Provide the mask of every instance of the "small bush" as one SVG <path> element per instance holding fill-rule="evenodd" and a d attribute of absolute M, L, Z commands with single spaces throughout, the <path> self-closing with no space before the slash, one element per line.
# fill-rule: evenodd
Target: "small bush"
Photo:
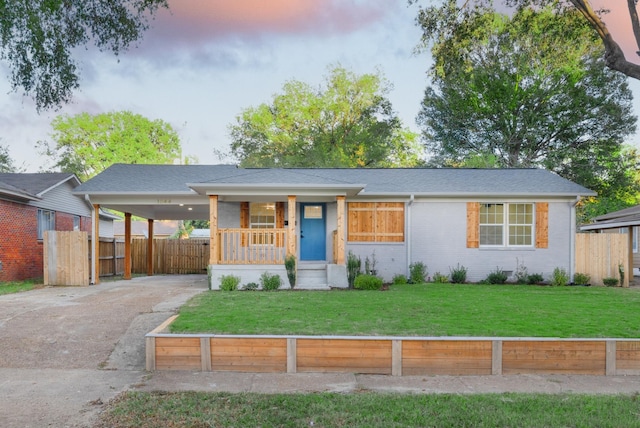
<path fill-rule="evenodd" d="M 602 279 L 604 285 L 608 287 L 614 287 L 618 285 L 618 283 L 619 279 L 614 277 L 607 277 Z"/>
<path fill-rule="evenodd" d="M 450 268 L 450 275 L 451 283 L 462 284 L 466 282 L 467 272 L 467 268 L 458 264 L 456 268 Z"/>
<path fill-rule="evenodd" d="M 553 286 L 566 286 L 569 282 L 570 278 L 565 269 L 556 267 L 553 272 L 549 283 Z"/>
<path fill-rule="evenodd" d="M 524 264 L 524 262 L 520 262 L 517 257 L 516 259 L 517 263 L 516 270 L 514 274 L 515 279 L 517 284 L 524 284 L 528 283 L 528 278 L 529 276 L 527 267 Z"/>
<path fill-rule="evenodd" d="M 488 284 L 505 284 L 508 278 L 507 274 L 501 269 L 497 267 L 495 271 L 490 272 L 487 277 L 486 280 Z"/>
<path fill-rule="evenodd" d="M 222 275 L 220 278 L 220 289 L 224 291 L 234 291 L 238 289 L 238 286 L 240 282 L 240 277 L 232 275 Z"/>
<path fill-rule="evenodd" d="M 355 279 L 354 284 L 354 288 L 362 290 L 378 290 L 382 287 L 383 283 L 382 279 L 376 276 L 364 274 L 358 275 Z"/>
<path fill-rule="evenodd" d="M 538 273 L 532 273 L 534 274 L 529 274 L 527 278 L 527 284 L 533 285 L 542 283 L 544 281 L 544 277 L 542 274 Z"/>
<path fill-rule="evenodd" d="M 449 277 L 446 275 L 442 274 L 439 272 L 435 272 L 433 276 L 433 282 L 436 283 L 448 283 L 449 281 Z"/>
<path fill-rule="evenodd" d="M 296 286 L 296 257 L 293 255 L 288 255 L 285 259 L 284 263 L 291 290 Z"/>
<path fill-rule="evenodd" d="M 392 284 L 407 284 L 408 282 L 408 280 L 406 276 L 401 274 L 396 274 L 392 279 Z"/>
<path fill-rule="evenodd" d="M 243 286 L 243 290 L 252 291 L 256 290 L 260 287 L 259 286 L 258 284 L 254 282 L 250 282 Z"/>
<path fill-rule="evenodd" d="M 418 284 L 425 283 L 428 273 L 427 268 L 425 264 L 421 262 L 416 262 L 409 265 L 410 272 L 409 282 L 413 284 Z"/>
<path fill-rule="evenodd" d="M 267 291 L 271 291 L 279 289 L 282 284 L 282 280 L 280 276 L 276 274 L 269 274 L 268 272 L 264 272 L 260 278 L 261 285 L 263 290 Z"/>
<path fill-rule="evenodd" d="M 575 273 L 574 276 L 574 284 L 579 285 L 585 285 L 589 284 L 591 279 L 590 275 L 581 273 Z"/>

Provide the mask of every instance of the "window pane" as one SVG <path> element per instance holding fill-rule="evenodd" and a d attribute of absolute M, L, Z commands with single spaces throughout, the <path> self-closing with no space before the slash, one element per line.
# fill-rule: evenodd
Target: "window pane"
<path fill-rule="evenodd" d="M 487 225 L 481 225 L 479 230 L 480 234 L 480 245 L 503 245 L 503 240 L 502 225 L 491 226 Z"/>
<path fill-rule="evenodd" d="M 532 245 L 532 226 L 509 226 L 509 245 Z"/>
<path fill-rule="evenodd" d="M 533 204 L 509 204 L 509 224 L 532 224 L 533 216 Z"/>
<path fill-rule="evenodd" d="M 275 228 L 275 203 L 250 203 L 250 228 Z"/>
<path fill-rule="evenodd" d="M 55 230 L 55 217 L 53 211 L 39 209 L 37 215 L 37 232 L 39 240 L 43 239 L 45 229 L 46 230 Z"/>
<path fill-rule="evenodd" d="M 503 224 L 503 219 L 504 209 L 503 204 L 481 204 L 480 209 L 480 224 Z"/>
<path fill-rule="evenodd" d="M 305 205 L 304 208 L 304 218 L 309 219 L 322 219 L 322 207 L 321 205 L 317 205 L 311 206 Z"/>

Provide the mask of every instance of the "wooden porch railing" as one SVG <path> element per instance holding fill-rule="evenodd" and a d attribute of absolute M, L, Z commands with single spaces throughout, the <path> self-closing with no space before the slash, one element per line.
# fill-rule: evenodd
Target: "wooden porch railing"
<path fill-rule="evenodd" d="M 219 264 L 283 264 L 285 259 L 286 251 L 285 245 L 286 241 L 286 229 L 256 229 L 234 228 L 218 229 L 219 246 L 220 250 Z"/>

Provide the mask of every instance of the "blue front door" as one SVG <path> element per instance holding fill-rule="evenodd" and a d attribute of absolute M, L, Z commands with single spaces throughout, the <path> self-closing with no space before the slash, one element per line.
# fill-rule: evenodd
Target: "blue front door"
<path fill-rule="evenodd" d="M 326 260 L 326 232 L 325 213 L 326 209 L 325 204 L 301 203 L 300 206 L 301 211 L 300 216 L 301 220 L 300 233 L 300 260 Z"/>

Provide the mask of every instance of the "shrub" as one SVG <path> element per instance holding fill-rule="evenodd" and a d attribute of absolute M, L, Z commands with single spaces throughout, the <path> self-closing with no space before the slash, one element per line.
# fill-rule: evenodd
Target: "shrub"
<path fill-rule="evenodd" d="M 538 273 L 532 273 L 534 274 L 529 274 L 527 278 L 527 283 L 531 285 L 539 284 L 543 282 L 544 281 L 544 277 L 542 274 Z"/>
<path fill-rule="evenodd" d="M 619 279 L 614 277 L 607 277 L 602 279 L 604 285 L 608 287 L 614 287 L 618 285 L 618 283 Z"/>
<path fill-rule="evenodd" d="M 448 283 L 449 281 L 448 275 L 447 277 L 446 275 L 439 273 L 441 272 L 435 272 L 433 276 L 433 282 L 438 283 Z"/>
<path fill-rule="evenodd" d="M 392 283 L 395 284 L 407 284 L 408 282 L 408 280 L 406 276 L 401 274 L 396 274 L 392 279 Z"/>
<path fill-rule="evenodd" d="M 250 282 L 243 286 L 243 290 L 252 291 L 256 290 L 260 287 L 259 286 L 258 284 L 254 282 Z"/>
<path fill-rule="evenodd" d="M 508 278 L 507 274 L 500 268 L 496 267 L 496 270 L 489 273 L 485 281 L 489 284 L 505 284 Z"/>
<path fill-rule="evenodd" d="M 585 285 L 589 284 L 591 279 L 590 275 L 581 273 L 575 273 L 574 276 L 574 283 L 577 285 Z"/>
<path fill-rule="evenodd" d="M 352 252 L 350 250 L 347 257 L 347 270 L 348 284 L 349 288 L 354 288 L 354 282 L 356 277 L 360 274 L 361 264 L 361 259 Z"/>
<path fill-rule="evenodd" d="M 461 284 L 466 282 L 467 272 L 467 268 L 458 264 L 456 268 L 450 268 L 450 274 L 451 282 L 454 283 Z"/>
<path fill-rule="evenodd" d="M 233 291 L 237 290 L 239 284 L 241 279 L 237 276 L 231 275 L 222 275 L 220 278 L 220 289 L 224 291 Z"/>
<path fill-rule="evenodd" d="M 425 282 L 428 274 L 427 268 L 425 264 L 421 262 L 416 262 L 409 265 L 410 272 L 409 282 L 413 284 L 420 284 Z"/>
<path fill-rule="evenodd" d="M 284 262 L 290 287 L 292 289 L 296 286 L 296 257 L 293 255 L 289 255 L 285 258 L 285 262 Z"/>
<path fill-rule="evenodd" d="M 261 285 L 263 290 L 267 291 L 271 291 L 279 289 L 282 284 L 282 280 L 280 276 L 276 274 L 271 274 L 265 271 L 260 278 Z"/>
<path fill-rule="evenodd" d="M 528 270 L 524 264 L 524 262 L 521 263 L 517 258 L 517 263 L 516 270 L 514 274 L 515 279 L 517 284 L 524 284 L 528 283 L 529 278 Z"/>
<path fill-rule="evenodd" d="M 566 270 L 562 268 L 556 267 L 553 272 L 550 280 L 550 284 L 554 286 L 566 286 L 569 282 L 569 276 L 566 271 Z"/>
<path fill-rule="evenodd" d="M 354 284 L 354 288 L 362 290 L 377 290 L 381 288 L 383 284 L 382 279 L 374 275 L 362 274 L 363 275 L 358 275 L 355 279 Z"/>

